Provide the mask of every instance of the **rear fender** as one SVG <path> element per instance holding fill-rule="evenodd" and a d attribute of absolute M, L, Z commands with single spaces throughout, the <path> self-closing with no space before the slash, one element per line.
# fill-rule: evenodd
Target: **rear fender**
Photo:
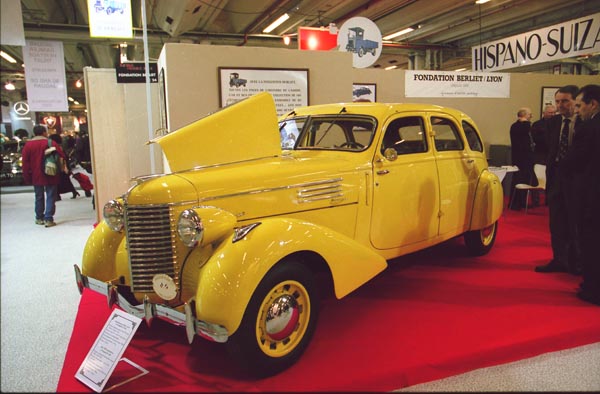
<path fill-rule="evenodd" d="M 502 213 L 504 204 L 503 189 L 500 179 L 494 174 L 486 169 L 480 175 L 475 194 L 472 215 L 471 219 L 470 230 L 479 230 L 489 226 L 498 220 Z"/>
<path fill-rule="evenodd" d="M 290 254 L 300 251 L 314 251 L 323 257 L 331 270 L 336 297 L 341 298 L 365 283 L 387 267 L 387 263 L 384 258 L 348 237 L 324 227 L 318 226 L 304 221 L 285 218 L 287 219 L 267 219 L 249 233 L 240 241 L 233 243 L 231 236 L 217 248 L 210 259 L 201 269 L 195 305 L 198 319 L 225 326 L 231 336 L 237 329 L 251 296 L 262 279 L 271 268 Z"/>

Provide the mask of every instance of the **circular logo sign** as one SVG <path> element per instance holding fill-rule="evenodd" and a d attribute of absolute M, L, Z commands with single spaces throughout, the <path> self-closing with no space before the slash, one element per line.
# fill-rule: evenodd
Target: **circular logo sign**
<path fill-rule="evenodd" d="M 25 102 L 21 101 L 14 103 L 13 109 L 17 115 L 18 114 L 19 116 L 23 116 L 29 113 L 30 110 L 28 104 Z"/>
<path fill-rule="evenodd" d="M 337 43 L 340 51 L 353 52 L 353 66 L 356 68 L 365 68 L 370 66 L 378 59 L 381 54 L 382 48 L 382 38 L 381 33 L 376 24 L 369 19 L 364 17 L 352 17 L 343 24 L 338 33 Z"/>
<path fill-rule="evenodd" d="M 177 290 L 176 285 L 173 279 L 169 276 L 165 274 L 158 274 L 153 277 L 153 289 L 159 296 L 165 300 L 171 300 L 175 298 L 177 294 Z"/>

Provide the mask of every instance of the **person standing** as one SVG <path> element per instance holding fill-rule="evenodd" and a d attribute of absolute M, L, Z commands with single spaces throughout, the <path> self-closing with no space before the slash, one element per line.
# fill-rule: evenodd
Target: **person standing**
<path fill-rule="evenodd" d="M 22 167 L 24 180 L 26 184 L 31 184 L 34 186 L 35 200 L 35 223 L 47 227 L 52 227 L 56 225 L 54 221 L 55 207 L 55 201 L 60 177 L 58 173 L 56 176 L 49 176 L 43 171 L 45 151 L 48 147 L 47 129 L 41 125 L 36 125 L 33 129 L 34 136 L 24 147 L 22 153 Z M 51 144 L 62 158 L 65 159 L 64 154 L 56 142 L 51 141 Z"/>
<path fill-rule="evenodd" d="M 535 267 L 535 271 L 543 273 L 556 272 L 568 272 L 577 273 L 577 268 L 575 240 L 575 223 L 572 211 L 573 206 L 569 204 L 572 198 L 570 190 L 571 186 L 568 172 L 562 167 L 561 162 L 567 152 L 573 138 L 576 123 L 575 104 L 575 99 L 579 88 L 574 85 L 568 85 L 558 89 L 555 95 L 556 108 L 559 113 L 548 121 L 548 152 L 546 172 L 546 193 L 549 209 L 549 225 L 553 257 L 549 263 Z"/>
<path fill-rule="evenodd" d="M 532 138 L 535 145 L 533 159 L 534 157 L 534 164 L 547 165 L 548 145 L 548 122 L 556 113 L 556 107 L 553 105 L 546 105 L 543 113 L 540 119 L 532 123 L 531 132 Z M 532 194 L 533 207 L 539 205 L 541 192 L 534 190 Z M 547 205 L 547 199 L 544 204 Z"/>
<path fill-rule="evenodd" d="M 525 191 L 515 189 L 515 184 L 527 184 L 537 186 L 537 181 L 533 169 L 533 142 L 530 134 L 532 114 L 530 108 L 520 108 L 517 113 L 517 120 L 512 124 L 510 129 L 511 151 L 512 164 L 517 166 L 519 170 L 515 174 L 512 178 L 511 194 L 510 199 L 510 208 L 514 210 L 519 210 L 525 207 L 527 195 Z"/>
<path fill-rule="evenodd" d="M 534 152 L 534 163 L 537 164 L 547 165 L 548 145 L 548 124 L 550 119 L 556 115 L 556 107 L 553 105 L 547 105 L 540 119 L 532 123 L 531 130 L 532 139 L 535 145 Z"/>
<path fill-rule="evenodd" d="M 597 206 L 600 196 L 600 177 L 598 173 L 600 166 L 600 85 L 585 85 L 576 95 L 575 111 L 582 120 L 581 125 L 577 127 L 576 134 L 572 147 L 563 160 L 564 164 L 568 171 L 574 174 L 579 173 L 584 182 L 580 182 L 580 188 L 577 192 L 575 205 L 582 208 L 577 213 L 579 226 L 577 236 L 581 248 L 582 280 L 577 296 L 583 300 L 600 306 L 600 260 L 597 253 L 597 243 L 600 238 L 600 211 Z"/>

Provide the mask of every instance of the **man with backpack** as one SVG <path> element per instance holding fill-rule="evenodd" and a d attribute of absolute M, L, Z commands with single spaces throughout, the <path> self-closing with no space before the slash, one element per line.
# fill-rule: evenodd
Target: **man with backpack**
<path fill-rule="evenodd" d="M 67 160 L 60 146 L 55 142 L 47 138 L 47 129 L 42 125 L 36 125 L 33 129 L 34 137 L 25 144 L 22 153 L 22 163 L 23 177 L 26 184 L 31 184 L 34 186 L 35 200 L 35 223 L 47 227 L 52 227 L 56 225 L 54 221 L 55 205 L 57 193 L 57 186 L 60 180 L 60 173 L 58 172 L 54 175 L 47 175 L 45 171 L 46 151 L 48 150 L 52 151 L 64 160 Z"/>

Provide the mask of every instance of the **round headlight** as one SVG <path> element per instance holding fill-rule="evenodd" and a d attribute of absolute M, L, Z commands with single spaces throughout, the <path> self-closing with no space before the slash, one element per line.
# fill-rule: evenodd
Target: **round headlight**
<path fill-rule="evenodd" d="M 122 230 L 124 226 L 124 220 L 123 207 L 120 202 L 115 200 L 111 200 L 105 204 L 103 211 L 103 216 L 106 223 L 112 230 L 118 232 Z"/>
<path fill-rule="evenodd" d="M 201 219 L 194 210 L 189 209 L 184 211 L 180 214 L 177 227 L 178 235 L 184 244 L 189 247 L 194 247 L 202 240 L 204 229 Z"/>

